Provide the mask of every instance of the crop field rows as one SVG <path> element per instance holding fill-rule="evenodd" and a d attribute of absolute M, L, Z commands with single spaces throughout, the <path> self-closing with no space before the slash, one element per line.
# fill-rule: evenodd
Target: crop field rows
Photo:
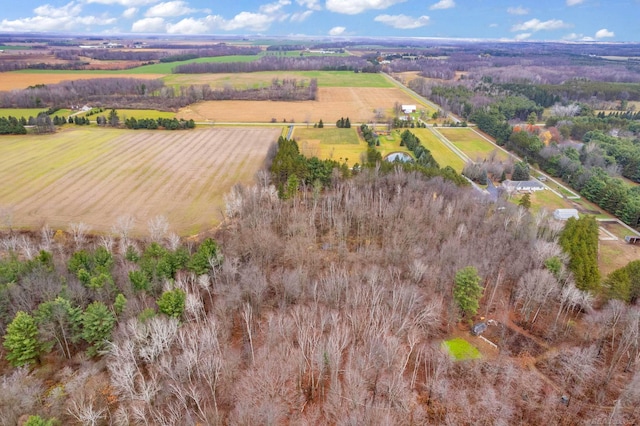
<path fill-rule="evenodd" d="M 252 183 L 255 174 L 263 164 L 268 150 L 280 134 L 280 129 L 252 128 L 226 128 L 222 129 L 205 129 L 186 132 L 167 132 L 78 129 L 69 130 L 37 139 L 29 137 L 5 137 L 0 144 L 0 156 L 3 160 L 0 177 L 7 184 L 0 188 L 0 206 L 11 209 L 14 227 L 39 227 L 46 223 L 55 228 L 66 228 L 70 222 L 83 222 L 100 232 L 108 231 L 120 215 L 132 215 L 136 220 L 135 232 L 143 235 L 146 231 L 146 221 L 158 215 L 166 216 L 173 231 L 183 235 L 196 233 L 216 225 L 222 219 L 223 197 L 236 182 Z"/>

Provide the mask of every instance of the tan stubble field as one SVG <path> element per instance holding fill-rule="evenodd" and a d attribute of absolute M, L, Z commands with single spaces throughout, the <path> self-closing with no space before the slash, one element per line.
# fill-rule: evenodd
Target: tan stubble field
<path fill-rule="evenodd" d="M 341 87 L 319 87 L 318 92 L 318 99 L 314 101 L 299 101 L 295 102 L 275 101 L 208 101 L 196 103 L 180 110 L 176 117 L 201 121 L 226 122 L 258 122 L 267 123 L 274 119 L 278 122 L 282 121 L 301 123 L 309 122 L 313 124 L 322 119 L 324 123 L 333 123 L 342 117 L 349 117 L 352 123 L 366 123 L 374 119 L 375 115 L 374 110 L 382 108 L 387 115 L 391 116 L 396 102 L 400 104 L 415 104 L 416 100 L 397 88 Z"/>
<path fill-rule="evenodd" d="M 190 235 L 210 229 L 221 221 L 225 195 L 237 182 L 252 183 L 256 173 L 263 165 L 269 148 L 281 134 L 281 128 L 213 128 L 188 131 L 132 131 L 90 128 L 69 130 L 39 137 L 6 136 L 0 139 L 0 208 L 11 213 L 13 227 L 36 229 L 46 224 L 55 229 L 67 229 L 70 223 L 84 222 L 97 232 L 108 232 L 120 216 L 131 215 L 136 220 L 135 233 L 142 236 L 146 233 L 148 220 L 159 215 L 167 217 L 171 230 L 181 235 Z"/>

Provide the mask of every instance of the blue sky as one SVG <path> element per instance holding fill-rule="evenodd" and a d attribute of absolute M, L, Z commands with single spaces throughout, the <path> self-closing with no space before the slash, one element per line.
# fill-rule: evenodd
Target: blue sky
<path fill-rule="evenodd" d="M 24 0 L 3 0 L 0 10 L 0 32 L 62 32 L 104 34 L 129 33 L 160 34 L 270 35 L 277 36 L 344 36 L 427 37 L 526 40 L 629 41 L 640 42 L 640 0 L 548 0 L 526 1 L 488 0 L 229 0 Z"/>

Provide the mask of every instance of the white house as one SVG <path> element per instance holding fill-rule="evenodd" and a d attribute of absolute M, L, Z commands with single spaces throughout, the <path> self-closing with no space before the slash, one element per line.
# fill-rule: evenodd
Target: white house
<path fill-rule="evenodd" d="M 531 192 L 535 191 L 544 190 L 545 186 L 541 183 L 535 180 L 521 181 L 516 181 L 506 180 L 502 182 L 502 186 L 504 187 L 507 192 Z"/>
<path fill-rule="evenodd" d="M 401 108 L 402 110 L 405 114 L 409 114 L 415 112 L 417 109 L 416 105 L 401 105 Z"/>
<path fill-rule="evenodd" d="M 579 219 L 578 211 L 575 209 L 556 209 L 553 214 L 554 219 L 559 220 L 567 220 L 572 217 Z"/>

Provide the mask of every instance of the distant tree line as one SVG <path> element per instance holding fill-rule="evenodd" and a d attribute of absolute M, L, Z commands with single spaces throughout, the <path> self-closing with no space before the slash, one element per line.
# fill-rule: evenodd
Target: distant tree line
<path fill-rule="evenodd" d="M 40 85 L 27 89 L 8 92 L 0 92 L 0 108 L 37 108 L 51 106 L 95 105 L 116 108 L 174 110 L 202 100 L 315 100 L 317 95 L 317 79 L 311 79 L 308 83 L 294 79 L 274 79 L 269 86 L 260 88 L 238 89 L 227 87 L 220 89 L 213 89 L 208 85 L 193 85 L 176 89 L 167 86 L 160 80 L 133 79 L 127 78 L 106 78 L 69 81 L 51 85 Z"/>
<path fill-rule="evenodd" d="M 282 71 L 293 70 L 297 71 L 320 70 L 349 71 L 372 73 L 380 72 L 380 67 L 369 62 L 361 58 L 353 56 L 316 56 L 294 57 L 263 56 L 258 60 L 249 62 L 199 63 L 193 63 L 176 66 L 173 70 L 174 73 L 183 73 L 187 74 L 196 73 L 234 73 L 268 71 Z"/>

